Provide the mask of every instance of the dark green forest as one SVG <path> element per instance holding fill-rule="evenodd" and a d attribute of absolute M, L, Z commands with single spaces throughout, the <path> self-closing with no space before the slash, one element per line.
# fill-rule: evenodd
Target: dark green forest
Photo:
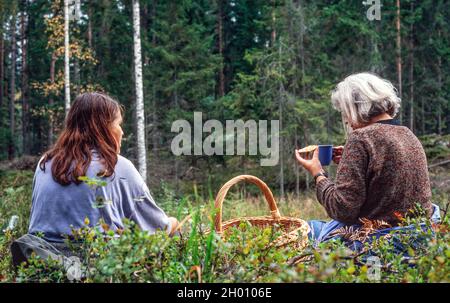
<path fill-rule="evenodd" d="M 300 170 L 293 157 L 294 148 L 318 143 L 345 144 L 340 114 L 331 107 L 330 92 L 338 82 L 352 73 L 370 71 L 390 80 L 396 87 L 402 100 L 402 109 L 398 119 L 418 136 L 436 134 L 441 135 L 450 133 L 450 2 L 443 0 L 430 1 L 396 0 L 382 1 L 381 20 L 370 21 L 366 16 L 367 7 L 359 1 L 245 0 L 186 0 L 180 1 L 140 0 L 140 14 L 148 183 L 155 188 L 163 182 L 182 194 L 184 186 L 218 184 L 236 174 L 251 173 L 261 176 L 282 196 L 287 192 L 298 192 L 309 186 L 306 173 Z M 63 1 L 29 0 L 1 1 L 0 8 L 0 159 L 13 161 L 27 155 L 40 156 L 53 144 L 64 122 L 64 26 Z M 80 92 L 96 90 L 107 92 L 125 106 L 123 155 L 134 161 L 137 156 L 133 51 L 132 1 L 82 0 L 80 19 L 70 21 L 70 89 L 72 101 Z M 203 113 L 203 119 L 280 120 L 281 134 L 279 165 L 271 167 L 259 167 L 258 156 L 174 156 L 170 149 L 171 141 L 176 134 L 170 131 L 172 122 L 178 119 L 193 121 L 193 111 Z"/>
<path fill-rule="evenodd" d="M 176 0 L 0 0 L 0 282 L 215 282 L 394 282 L 398 283 L 449 282 L 450 255 L 449 216 L 450 202 L 450 1 L 444 0 Z M 346 240 L 365 242 L 362 252 L 351 251 L 346 243 L 339 240 L 323 242 L 317 247 L 295 224 L 280 225 L 279 215 L 291 220 L 330 219 L 326 209 L 319 203 L 312 178 L 294 157 L 294 150 L 310 145 L 345 145 L 346 139 L 341 114 L 331 105 L 331 93 L 338 83 L 352 73 L 371 72 L 391 81 L 402 101 L 401 111 L 396 118 L 420 139 L 427 157 L 433 204 L 439 205 L 442 222 L 433 222 L 426 218 L 407 218 L 396 212 L 401 228 L 368 243 L 369 236 L 386 227 L 378 221 L 364 220 L 361 230 L 344 227 Z M 65 243 L 75 242 L 80 263 L 67 267 L 67 262 L 34 254 L 18 267 L 13 266 L 11 245 L 29 231 L 34 172 L 39 159 L 55 142 L 62 130 L 69 105 L 81 92 L 104 91 L 124 106 L 123 140 L 120 153 L 133 162 L 147 183 L 159 207 L 179 221 L 179 233 L 170 238 L 165 231 L 147 232 L 128 219 L 124 219 L 124 228 L 116 231 L 102 220 L 92 223 L 86 216 L 81 227 L 73 228 Z M 201 113 L 203 121 L 214 119 L 225 125 L 227 120 L 258 121 L 280 121 L 279 162 L 273 166 L 261 166 L 262 154 L 250 155 L 250 140 L 244 155 L 175 155 L 171 145 L 177 133 L 172 131 L 174 122 L 183 118 L 193 126 L 195 113 Z M 249 183 L 233 188 L 226 200 L 222 185 L 233 177 L 246 174 L 256 176 L 268 184 L 275 197 Z M 107 182 L 83 176 L 83 181 L 95 192 Z M 364 258 L 370 254 L 379 257 L 379 275 L 372 274 L 373 265 Z M 370 5 L 381 3 L 380 18 L 370 19 Z M 222 218 L 239 224 L 221 234 Z M 92 208 L 101 208 L 109 202 L 96 196 Z M 333 163 L 325 168 L 333 179 L 338 167 Z M 165 286 L 164 295 L 169 298 L 173 293 Z M 267 203 L 263 197 L 272 202 L 269 216 Z M 74 267 L 80 276 L 73 276 Z M 264 225 L 268 217 L 272 223 Z M 398 244 L 404 248 L 400 254 Z"/>

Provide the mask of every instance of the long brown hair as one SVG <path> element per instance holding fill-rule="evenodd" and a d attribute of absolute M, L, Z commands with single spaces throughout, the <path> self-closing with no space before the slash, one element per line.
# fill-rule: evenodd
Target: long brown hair
<path fill-rule="evenodd" d="M 119 113 L 122 114 L 123 109 L 116 100 L 102 93 L 93 92 L 91 93 L 84 93 L 78 96 L 73 103 L 67 116 L 63 130 L 53 147 L 45 153 L 43 159 L 40 164 L 40 168 L 45 171 L 45 163 L 53 158 L 51 167 L 53 179 L 61 185 L 68 185 L 72 182 L 79 184 L 82 182 L 77 178 L 85 175 L 92 159 L 92 149 L 95 149 L 98 153 L 104 166 L 104 171 L 100 172 L 100 175 L 108 177 L 112 175 L 118 158 L 117 152 L 119 147 L 111 131 L 111 126 L 113 122 L 117 117 Z"/>

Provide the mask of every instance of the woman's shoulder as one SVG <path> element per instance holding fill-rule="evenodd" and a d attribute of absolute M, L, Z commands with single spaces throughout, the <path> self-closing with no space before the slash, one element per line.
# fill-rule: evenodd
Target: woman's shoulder
<path fill-rule="evenodd" d="M 115 167 L 115 174 L 121 178 L 124 179 L 133 179 L 138 178 L 140 177 L 139 173 L 134 165 L 130 160 L 123 156 L 119 155 L 118 154 L 118 158 L 117 163 Z"/>
<path fill-rule="evenodd" d="M 118 154 L 118 160 L 112 177 L 114 181 L 113 184 L 121 184 L 122 188 L 127 188 L 127 192 L 142 195 L 142 193 L 145 188 L 145 182 L 140 174 L 132 162 L 128 159 Z"/>
<path fill-rule="evenodd" d="M 117 162 L 113 170 L 117 173 L 124 173 L 129 172 L 134 170 L 135 168 L 131 161 L 124 157 L 120 155 L 117 155 Z M 104 161 L 98 151 L 93 149 L 92 151 L 91 149 L 92 155 L 90 166 L 90 168 L 98 166 L 101 166 L 103 169 L 103 161 Z"/>
<path fill-rule="evenodd" d="M 133 163 L 128 159 L 125 157 L 121 155 L 118 155 L 118 160 L 116 166 L 121 166 L 127 168 L 134 167 Z"/>
<path fill-rule="evenodd" d="M 413 134 L 408 127 L 400 125 L 396 125 L 377 123 L 370 124 L 371 125 L 354 130 L 349 138 L 351 137 L 364 141 L 370 141 L 383 140 L 388 137 L 394 138 L 399 136 L 403 136 Z"/>
<path fill-rule="evenodd" d="M 373 124 L 353 130 L 349 137 L 352 137 L 356 139 L 372 139 L 377 136 L 379 135 L 381 136 L 385 136 L 390 133 L 394 133 L 399 131 L 403 132 L 403 131 L 408 128 L 398 125 L 394 125 L 378 123 L 373 123 Z"/>
<path fill-rule="evenodd" d="M 120 179 L 125 180 L 134 180 L 138 181 L 140 179 L 140 175 L 133 163 L 128 159 L 124 156 L 118 155 L 117 162 L 114 169 L 114 176 Z M 102 160 L 100 156 L 95 152 L 93 152 L 91 161 L 88 168 L 87 175 L 95 176 L 99 172 L 104 169 L 104 165 Z M 46 174 L 51 174 L 51 170 L 53 159 L 48 159 L 45 163 L 41 163 L 44 159 L 44 155 L 38 162 L 35 171 L 35 175 L 43 173 Z"/>

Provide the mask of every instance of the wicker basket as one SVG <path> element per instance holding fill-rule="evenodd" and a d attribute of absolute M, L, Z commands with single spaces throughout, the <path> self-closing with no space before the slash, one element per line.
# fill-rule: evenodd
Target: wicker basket
<path fill-rule="evenodd" d="M 270 189 L 263 181 L 256 177 L 251 175 L 240 175 L 230 180 L 222 186 L 217 195 L 215 201 L 215 208 L 217 211 L 215 218 L 215 232 L 222 235 L 229 228 L 235 226 L 239 226 L 241 222 L 248 222 L 253 226 L 261 227 L 262 228 L 275 225 L 279 225 L 284 231 L 284 234 L 268 245 L 271 246 L 280 247 L 291 243 L 297 249 L 302 249 L 307 245 L 308 241 L 307 235 L 310 230 L 309 226 L 306 221 L 298 218 L 288 217 L 281 216 L 272 193 Z M 237 218 L 222 222 L 222 212 L 223 202 L 229 189 L 234 185 L 242 181 L 244 181 L 252 183 L 258 186 L 263 193 L 270 209 L 270 216 L 246 217 Z"/>

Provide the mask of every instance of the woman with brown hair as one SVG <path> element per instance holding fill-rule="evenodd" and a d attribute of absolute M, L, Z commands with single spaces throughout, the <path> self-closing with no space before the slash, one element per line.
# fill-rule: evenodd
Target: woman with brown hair
<path fill-rule="evenodd" d="M 67 116 L 64 129 L 53 147 L 43 155 L 36 169 L 33 184 L 31 216 L 29 230 L 30 234 L 43 233 L 45 241 L 54 242 L 63 242 L 64 238 L 71 234 L 71 228 L 83 227 L 88 218 L 91 226 L 96 225 L 102 218 L 112 231 L 124 228 L 123 220 L 127 218 L 133 221 L 143 230 L 154 232 L 158 229 L 173 233 L 179 223 L 176 219 L 168 216 L 155 203 L 142 177 L 131 162 L 119 154 L 123 132 L 121 127 L 123 110 L 117 101 L 102 93 L 84 93 L 76 98 Z M 79 179 L 84 176 L 105 181 L 105 186 L 90 187 Z"/>

